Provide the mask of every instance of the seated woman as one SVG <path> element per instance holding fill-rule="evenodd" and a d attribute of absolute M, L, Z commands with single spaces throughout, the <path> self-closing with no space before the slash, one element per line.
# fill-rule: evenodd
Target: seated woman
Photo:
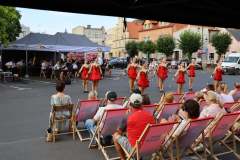
<path fill-rule="evenodd" d="M 207 106 L 206 105 L 200 114 L 201 119 L 202 118 L 212 116 L 212 117 L 216 117 L 218 114 L 222 114 L 226 113 L 225 109 L 221 107 L 220 103 L 219 102 L 218 97 L 216 93 L 212 91 L 208 91 L 205 95 L 204 93 L 204 99 L 206 100 Z"/>
<path fill-rule="evenodd" d="M 235 81 L 234 86 L 235 88 L 229 92 L 229 95 L 232 96 L 235 102 L 240 101 L 240 83 L 236 82 Z"/>
<path fill-rule="evenodd" d="M 234 100 L 232 96 L 227 94 L 227 84 L 226 84 L 222 82 L 220 82 L 219 86 L 217 88 L 217 92 L 219 97 L 219 101 L 222 106 L 223 106 L 224 103 L 229 103 L 234 102 Z"/>
<path fill-rule="evenodd" d="M 64 94 L 65 84 L 63 81 L 58 81 L 56 84 L 56 89 L 57 93 L 51 96 L 51 98 L 50 102 L 51 106 L 56 105 L 56 106 L 60 106 L 65 105 L 72 104 L 71 97 L 68 95 Z M 48 133 L 51 133 L 52 131 L 52 117 L 53 119 L 52 114 L 52 110 L 50 113 L 49 122 L 49 126 Z M 56 113 L 56 117 L 69 116 L 70 114 L 70 113 L 66 111 L 67 112 L 58 112 Z M 59 128 L 58 126 L 57 128 Z M 69 125 L 70 127 L 70 124 Z"/>
<path fill-rule="evenodd" d="M 203 92 L 199 91 L 200 92 L 196 92 L 194 96 L 194 98 L 198 103 L 204 100 L 204 96 Z"/>
<path fill-rule="evenodd" d="M 167 93 L 161 97 L 160 102 L 159 100 L 159 105 L 156 109 L 154 113 L 154 117 L 155 115 L 156 117 L 161 110 L 164 105 L 165 104 L 170 103 L 174 103 L 174 96 L 172 92 L 169 92 Z"/>

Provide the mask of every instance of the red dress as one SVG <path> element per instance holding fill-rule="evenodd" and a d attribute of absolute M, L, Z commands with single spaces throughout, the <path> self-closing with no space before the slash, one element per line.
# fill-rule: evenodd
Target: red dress
<path fill-rule="evenodd" d="M 168 71 L 167 67 L 160 65 L 159 66 L 157 72 L 158 77 L 162 80 L 165 80 L 168 76 Z"/>
<path fill-rule="evenodd" d="M 184 84 L 185 82 L 185 78 L 184 71 L 179 71 L 177 79 L 177 83 L 180 84 Z"/>
<path fill-rule="evenodd" d="M 102 79 L 101 78 L 100 68 L 97 66 L 93 65 L 91 71 L 89 78 L 90 80 L 95 81 Z"/>
<path fill-rule="evenodd" d="M 214 80 L 218 81 L 222 81 L 222 69 L 221 68 L 217 68 L 215 73 L 214 76 Z"/>
<path fill-rule="evenodd" d="M 148 77 L 146 72 L 142 71 L 140 71 L 139 79 L 138 82 L 138 86 L 139 86 L 143 88 L 149 87 L 149 82 Z"/>
<path fill-rule="evenodd" d="M 87 75 L 88 75 L 89 68 L 85 66 L 83 66 L 81 73 L 81 79 L 83 80 L 87 80 L 88 79 Z"/>
<path fill-rule="evenodd" d="M 195 66 L 194 65 L 190 65 L 189 67 L 188 76 L 191 77 L 195 77 Z"/>
<path fill-rule="evenodd" d="M 137 68 L 134 66 L 130 66 L 128 69 L 128 77 L 135 80 L 137 76 Z"/>

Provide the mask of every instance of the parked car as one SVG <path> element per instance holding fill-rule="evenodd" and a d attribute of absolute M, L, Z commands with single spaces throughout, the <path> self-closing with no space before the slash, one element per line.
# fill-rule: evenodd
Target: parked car
<path fill-rule="evenodd" d="M 230 54 L 226 56 L 222 64 L 221 65 L 223 69 L 225 75 L 226 74 L 240 74 L 240 53 L 230 53 Z"/>
<path fill-rule="evenodd" d="M 122 69 L 127 67 L 128 63 L 127 62 L 127 58 L 125 57 L 119 57 L 114 59 L 113 59 L 109 61 L 109 66 L 110 64 L 111 68 L 122 68 Z"/>

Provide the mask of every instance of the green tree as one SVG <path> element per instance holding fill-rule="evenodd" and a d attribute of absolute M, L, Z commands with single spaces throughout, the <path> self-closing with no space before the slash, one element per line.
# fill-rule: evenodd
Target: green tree
<path fill-rule="evenodd" d="M 130 41 L 126 43 L 125 48 L 127 52 L 130 57 L 133 57 L 138 54 L 138 44 L 134 41 Z"/>
<path fill-rule="evenodd" d="M 146 54 L 147 54 L 148 63 L 150 60 L 150 54 L 154 53 L 156 48 L 156 46 L 152 41 L 148 40 L 147 41 L 143 41 L 139 42 L 138 46 L 139 50 Z"/>
<path fill-rule="evenodd" d="M 228 48 L 232 41 L 231 36 L 227 33 L 221 33 L 220 32 L 213 34 L 213 36 L 211 38 L 211 42 L 214 47 L 215 47 L 216 51 L 216 53 L 220 56 L 218 56 L 219 58 L 217 59 L 220 59 L 221 55 L 226 53 Z"/>
<path fill-rule="evenodd" d="M 156 48 L 158 52 L 163 53 L 168 57 L 172 55 L 173 51 L 175 48 L 175 42 L 172 36 L 163 36 L 159 37 L 156 44 Z"/>
<path fill-rule="evenodd" d="M 184 55 L 188 57 L 189 61 L 192 57 L 192 53 L 196 52 L 200 47 L 201 45 L 201 35 L 198 33 L 196 33 L 192 31 L 188 30 L 189 31 L 184 31 L 184 32 L 180 34 L 179 44 L 179 48 L 182 50 Z"/>
<path fill-rule="evenodd" d="M 0 6 L 0 43 L 1 43 L 6 46 L 8 43 L 13 41 L 17 39 L 15 38 L 18 37 L 20 32 L 21 32 L 21 26 L 19 21 L 21 17 L 20 13 L 13 7 L 10 7 Z"/>

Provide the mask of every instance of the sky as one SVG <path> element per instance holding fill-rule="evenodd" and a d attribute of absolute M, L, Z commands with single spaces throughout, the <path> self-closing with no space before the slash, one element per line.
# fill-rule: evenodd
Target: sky
<path fill-rule="evenodd" d="M 30 27 L 31 32 L 37 32 L 41 33 L 54 34 L 57 32 L 64 32 L 66 28 L 68 33 L 71 33 L 73 28 L 79 25 L 84 25 L 82 26 L 90 25 L 93 27 L 100 27 L 104 26 L 106 28 L 104 29 L 109 29 L 115 25 L 117 21 L 117 17 L 103 16 L 92 15 L 80 14 L 70 13 L 60 12 L 50 11 L 40 10 L 21 8 L 17 8 L 18 12 L 19 11 L 22 16 L 20 22 L 20 23 Z"/>

